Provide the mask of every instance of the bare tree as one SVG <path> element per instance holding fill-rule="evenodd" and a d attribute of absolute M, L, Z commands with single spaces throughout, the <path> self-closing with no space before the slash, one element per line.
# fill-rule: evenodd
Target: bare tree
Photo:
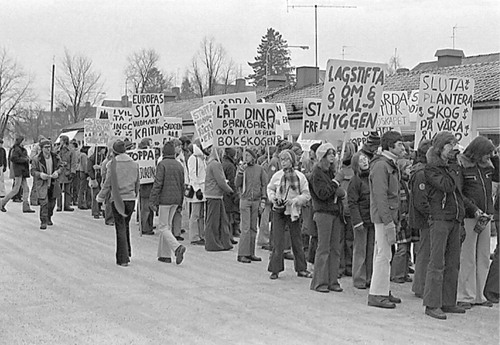
<path fill-rule="evenodd" d="M 217 93 L 216 87 L 218 83 L 228 83 L 230 80 L 229 76 L 234 74 L 235 65 L 233 61 L 228 59 L 226 51 L 221 45 L 216 43 L 214 38 L 209 38 L 205 37 L 201 42 L 199 51 L 195 55 L 192 60 L 190 73 L 194 84 L 200 96 L 213 95 Z"/>
<path fill-rule="evenodd" d="M 43 116 L 44 112 L 42 108 L 38 103 L 32 103 L 28 105 L 19 109 L 18 114 L 14 119 L 13 117 L 13 123 L 16 133 L 22 134 L 25 138 L 30 139 L 34 142 L 37 142 L 40 135 L 45 135 L 43 136 L 48 137 L 50 129 L 49 118 L 44 118 Z"/>
<path fill-rule="evenodd" d="M 57 78 L 57 83 L 62 91 L 58 98 L 59 104 L 64 108 L 70 110 L 70 122 L 75 123 L 83 119 L 80 113 L 82 105 L 88 102 L 93 105 L 97 103 L 102 97 L 103 85 L 101 81 L 101 74 L 93 70 L 92 60 L 82 55 L 72 55 L 66 48 L 64 57 L 61 62 L 62 66 L 62 76 Z"/>
<path fill-rule="evenodd" d="M 0 137 L 3 137 L 11 119 L 15 118 L 18 114 L 24 102 L 26 102 L 33 98 L 33 95 L 31 90 L 32 78 L 24 72 L 22 67 L 18 65 L 16 61 L 11 58 L 5 48 L 1 48 L 0 51 Z"/>
<path fill-rule="evenodd" d="M 172 87 L 173 79 L 173 75 L 161 70 L 158 65 L 160 58 L 159 54 L 153 49 L 141 49 L 141 50 L 133 53 L 127 57 L 128 64 L 125 70 L 125 72 L 127 83 L 127 89 L 130 81 L 131 88 L 127 90 L 136 93 L 161 93 L 166 91 Z"/>
<path fill-rule="evenodd" d="M 402 63 L 400 58 L 397 54 L 397 49 L 395 49 L 395 54 L 389 59 L 388 70 L 391 75 L 396 73 L 398 69 L 402 67 Z"/>

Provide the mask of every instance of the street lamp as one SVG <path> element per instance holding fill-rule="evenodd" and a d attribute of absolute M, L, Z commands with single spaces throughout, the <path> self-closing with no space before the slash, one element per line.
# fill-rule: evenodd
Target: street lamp
<path fill-rule="evenodd" d="M 271 75 L 269 71 L 270 67 L 270 52 L 271 50 L 274 46 L 273 45 L 269 45 L 266 50 L 266 89 L 267 89 L 269 85 L 268 83 L 268 79 L 270 75 Z M 288 45 L 284 48 L 298 48 L 304 50 L 308 50 L 309 48 L 309 46 L 305 45 Z"/>

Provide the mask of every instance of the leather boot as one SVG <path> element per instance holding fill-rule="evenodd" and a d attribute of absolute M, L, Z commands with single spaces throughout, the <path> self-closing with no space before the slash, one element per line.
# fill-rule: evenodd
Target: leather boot
<path fill-rule="evenodd" d="M 389 300 L 387 296 L 373 295 L 368 295 L 368 305 L 370 306 L 382 308 L 392 309 L 396 307 L 396 305 Z"/>

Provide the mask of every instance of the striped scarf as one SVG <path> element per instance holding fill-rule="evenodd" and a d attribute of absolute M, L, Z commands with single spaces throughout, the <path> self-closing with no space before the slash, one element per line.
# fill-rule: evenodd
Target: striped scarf
<path fill-rule="evenodd" d="M 283 170 L 284 173 L 281 179 L 280 184 L 279 190 L 281 195 L 283 196 L 283 200 L 286 200 L 288 193 L 289 189 L 299 192 L 300 188 L 300 183 L 299 178 L 295 171 L 293 167 L 284 169 Z M 288 188 L 287 190 L 287 186 L 288 184 Z"/>

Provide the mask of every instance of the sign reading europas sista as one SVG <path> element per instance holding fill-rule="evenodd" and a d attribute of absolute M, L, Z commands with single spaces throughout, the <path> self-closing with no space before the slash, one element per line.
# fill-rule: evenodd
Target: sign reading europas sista
<path fill-rule="evenodd" d="M 154 146 L 160 146 L 163 142 L 163 138 L 165 134 L 164 123 L 164 95 L 160 93 L 161 94 L 132 94 L 132 104 L 133 142 L 139 143 L 143 138 L 152 138 Z"/>
<path fill-rule="evenodd" d="M 430 140 L 438 133 L 442 131 L 449 131 L 453 133 L 462 146 L 467 146 L 471 140 L 473 96 L 475 83 L 473 79 L 466 77 L 459 77 L 431 74 L 422 74 L 420 78 L 419 101 L 419 108 L 415 138 L 415 143 L 420 143 L 421 140 L 426 139 Z"/>
<path fill-rule="evenodd" d="M 277 108 L 276 110 L 276 104 L 256 103 L 258 104 L 230 104 L 218 105 L 214 110 L 213 120 L 214 134 L 214 146 L 219 147 L 233 147 L 272 146 L 276 145 L 276 132 L 275 125 Z"/>

